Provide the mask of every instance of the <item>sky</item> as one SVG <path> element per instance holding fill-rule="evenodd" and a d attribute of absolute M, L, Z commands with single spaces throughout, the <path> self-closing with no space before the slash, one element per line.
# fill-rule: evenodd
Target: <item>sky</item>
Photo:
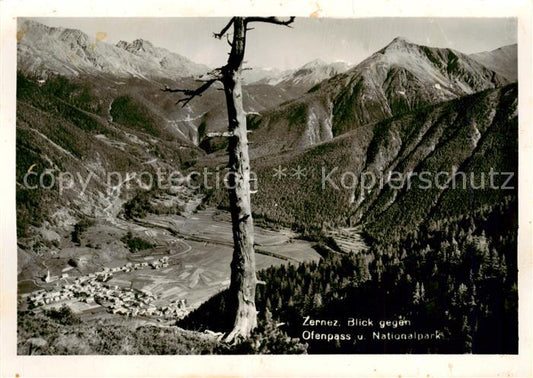
<path fill-rule="evenodd" d="M 245 58 L 248 66 L 283 69 L 297 68 L 314 59 L 321 59 L 327 62 L 342 61 L 355 65 L 386 45 L 396 37 L 401 36 L 414 43 L 435 47 L 452 48 L 468 54 L 490 50 L 517 42 L 517 24 L 514 18 L 368 18 L 362 19 L 296 18 L 291 28 L 263 23 L 253 24 L 254 29 L 248 32 Z M 93 37 L 105 35 L 104 42 L 116 44 L 119 40 L 131 41 L 138 38 L 147 40 L 158 46 L 180 54 L 198 63 L 202 63 L 212 67 L 222 66 L 226 62 L 229 47 L 225 40 L 213 39 L 213 33 L 221 30 L 227 22 L 228 18 L 31 18 L 46 25 L 79 29 Z"/>

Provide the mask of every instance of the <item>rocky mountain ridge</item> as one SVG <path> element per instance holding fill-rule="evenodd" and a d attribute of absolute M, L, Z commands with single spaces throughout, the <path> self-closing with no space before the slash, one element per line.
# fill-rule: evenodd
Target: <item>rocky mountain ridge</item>
<path fill-rule="evenodd" d="M 76 77 L 89 74 L 96 75 L 107 74 L 119 77 L 135 77 L 149 79 L 160 78 L 175 79 L 192 76 L 199 75 L 209 70 L 207 66 L 196 63 L 180 55 L 158 47 L 153 46 L 150 42 L 138 39 L 130 43 L 121 40 L 116 46 L 102 41 L 97 36 L 93 39 L 79 30 L 47 26 L 29 19 L 22 19 L 18 25 L 18 31 L 19 39 L 17 47 L 17 59 L 18 69 L 25 73 L 40 77 L 46 77 L 53 73 L 69 77 Z"/>
<path fill-rule="evenodd" d="M 487 68 L 465 54 L 450 49 L 421 46 L 409 42 L 403 38 L 395 38 L 392 42 L 353 68 L 320 83 L 303 96 L 253 118 L 255 131 L 252 137 L 257 146 L 255 154 L 259 155 L 308 147 L 368 124 L 406 113 L 416 109 L 450 100 L 507 84 L 510 80 Z"/>

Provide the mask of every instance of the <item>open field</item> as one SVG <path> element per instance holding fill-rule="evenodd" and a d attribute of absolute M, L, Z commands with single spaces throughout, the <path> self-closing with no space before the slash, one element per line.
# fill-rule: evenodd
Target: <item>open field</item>
<path fill-rule="evenodd" d="M 361 236 L 361 231 L 362 231 L 360 227 L 352 227 L 350 228 L 344 228 L 332 229 L 327 231 L 327 235 L 332 237 L 341 250 L 346 253 L 361 251 L 367 250 L 368 248 Z"/>
<path fill-rule="evenodd" d="M 143 220 L 143 224 L 162 227 L 166 228 L 190 241 L 198 241 L 206 243 L 214 243 L 218 245 L 225 245 L 232 248 L 233 243 L 230 219 L 225 212 L 213 209 L 208 209 L 197 212 L 188 218 L 178 216 L 159 216 L 151 215 Z M 300 262 L 310 260 L 319 260 L 320 256 L 312 247 L 312 243 L 297 239 L 297 234 L 289 229 L 269 230 L 256 226 L 254 235 L 257 255 L 261 255 L 264 252 L 271 256 L 276 256 L 283 260 L 296 262 Z M 260 269 L 259 264 L 258 260 L 258 269 Z"/>

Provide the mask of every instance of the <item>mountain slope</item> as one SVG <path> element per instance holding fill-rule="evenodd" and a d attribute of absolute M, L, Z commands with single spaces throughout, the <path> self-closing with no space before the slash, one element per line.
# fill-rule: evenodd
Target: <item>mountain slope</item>
<path fill-rule="evenodd" d="M 136 172 L 154 175 L 158 169 L 162 172 L 178 171 L 191 161 L 203 154 L 196 146 L 167 129 L 165 124 L 147 108 L 130 96 L 116 97 L 111 106 L 112 121 L 100 115 L 100 99 L 86 87 L 62 77 L 52 78 L 41 86 L 35 81 L 19 74 L 17 80 L 17 165 L 17 222 L 19 237 L 38 236 L 40 227 L 52 224 L 60 229 L 84 215 L 105 217 L 117 215 L 123 201 L 130 193 L 141 189 L 139 178 L 131 176 Z M 60 190 L 60 174 L 66 174 L 64 191 Z M 43 176 L 45 186 L 51 185 L 47 190 L 37 185 Z M 128 174 L 132 181 L 127 185 L 121 186 L 127 179 Z M 26 186 L 25 177 L 30 180 Z M 67 179 L 70 172 L 72 180 Z"/>
<path fill-rule="evenodd" d="M 466 55 L 449 49 L 431 48 L 410 43 L 401 38 L 396 38 L 391 43 L 348 71 L 333 77 L 312 88 L 305 96 L 285 104 L 255 120 L 258 129 L 252 138 L 259 146 L 256 151 L 256 155 L 309 146 L 342 134 L 366 124 L 378 121 L 428 105 L 442 102 L 484 90 L 504 85 L 509 81 Z"/>
<path fill-rule="evenodd" d="M 518 70 L 517 43 L 512 45 L 504 46 L 494 50 L 486 52 L 482 52 L 469 55 L 469 56 L 488 68 L 507 78 L 508 79 L 513 82 L 517 81 L 518 75 Z"/>
<path fill-rule="evenodd" d="M 17 68 L 27 74 L 46 77 L 51 73 L 59 74 L 70 77 L 85 74 L 110 74 L 122 77 L 161 78 L 173 79 L 201 74 L 207 71 L 208 67 L 193 62 L 177 54 L 164 49 L 155 47 L 147 41 L 137 40 L 129 44 L 123 41 L 114 46 L 101 41 L 93 40 L 80 30 L 51 27 L 23 18 L 18 25 L 19 41 L 17 47 Z"/>
<path fill-rule="evenodd" d="M 500 88 L 492 89 L 439 104 L 428 106 L 403 115 L 366 125 L 305 150 L 254 159 L 251 165 L 258 176 L 258 191 L 252 198 L 254 212 L 258 218 L 265 218 L 277 224 L 291 225 L 302 230 L 322 230 L 325 224 L 348 226 L 362 223 L 374 238 L 391 238 L 428 220 L 458 216 L 480 208 L 493 206 L 516 194 L 514 190 L 489 189 L 489 172 L 517 172 L 517 86 L 513 84 Z M 466 185 L 463 190 L 463 176 L 458 172 L 456 188 L 442 188 L 432 184 L 428 189 L 424 179 L 439 180 L 439 185 L 443 187 L 456 171 L 465 173 Z M 403 179 L 404 185 L 393 184 L 389 184 L 389 173 L 393 171 Z M 485 189 L 471 189 L 469 172 L 474 172 L 474 182 L 477 188 L 483 178 Z M 495 185 L 502 186 L 507 177 L 499 175 L 494 178 Z M 516 187 L 516 173 L 508 185 Z M 411 174 L 411 187 L 407 187 L 407 177 Z M 304 170 L 303 175 L 297 176 L 298 167 Z M 418 176 L 423 172 L 427 172 L 428 177 Z M 285 170 L 279 174 L 279 167 Z"/>
<path fill-rule="evenodd" d="M 267 112 L 271 109 L 275 109 L 281 104 L 301 96 L 314 86 L 321 82 L 347 70 L 349 65 L 341 62 L 327 63 L 320 60 L 314 60 L 297 69 L 280 72 L 276 70 L 255 69 L 243 71 L 243 79 L 246 84 L 243 91 L 243 102 L 245 111 L 255 117 L 260 113 Z M 202 118 L 205 120 L 205 127 L 206 133 L 200 133 L 199 138 L 201 145 L 206 147 L 207 152 L 224 148 L 224 141 L 207 138 L 202 138 L 208 132 L 220 131 L 227 129 L 227 117 L 224 98 L 219 92 L 217 97 L 213 96 L 199 98 L 189 104 L 189 109 L 194 109 L 193 114 L 203 114 Z"/>
<path fill-rule="evenodd" d="M 359 125 L 374 121 L 378 118 L 396 115 L 429 104 L 441 102 L 505 84 L 508 81 L 491 71 L 462 53 L 448 49 L 431 48 L 410 43 L 403 38 L 396 38 L 390 44 L 361 63 L 354 69 L 325 84 L 323 90 L 327 92 L 334 92 L 339 86 L 343 88 L 341 92 L 333 95 L 335 124 L 334 134 L 338 135 Z M 361 109 L 357 104 L 363 104 Z"/>
<path fill-rule="evenodd" d="M 45 80 L 58 75 L 70 78 L 89 87 L 99 99 L 100 105 L 99 115 L 107 118 L 113 102 L 117 97 L 128 96 L 149 109 L 159 120 L 162 127 L 196 144 L 201 144 L 207 132 L 225 130 L 227 126 L 227 118 L 224 94 L 213 88 L 184 108 L 175 104 L 181 94 L 162 93 L 160 89 L 167 85 L 176 88 L 194 88 L 199 85 L 191 76 L 206 73 L 210 68 L 195 63 L 179 55 L 155 46 L 149 41 L 138 39 L 130 43 L 123 41 L 118 42 L 116 46 L 101 42 L 92 41 L 88 36 L 79 30 L 49 27 L 31 20 L 22 20 L 18 26 L 20 38 L 18 45 L 17 66 L 18 70 L 26 75 Z M 273 107 L 292 98 L 293 93 L 281 88 L 264 84 L 247 85 L 244 94 L 244 104 L 247 112 L 257 112 Z"/>

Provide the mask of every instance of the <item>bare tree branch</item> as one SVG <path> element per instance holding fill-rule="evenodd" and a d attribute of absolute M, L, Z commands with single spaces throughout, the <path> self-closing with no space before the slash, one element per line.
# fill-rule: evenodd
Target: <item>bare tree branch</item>
<path fill-rule="evenodd" d="M 210 71 L 205 74 L 199 76 L 199 78 L 195 81 L 208 82 L 206 81 L 211 81 L 212 79 L 217 80 L 222 80 L 223 78 L 223 71 L 225 67 L 220 67 L 214 69 Z"/>
<path fill-rule="evenodd" d="M 291 16 L 288 20 L 283 20 L 278 17 L 270 16 L 272 17 L 246 17 L 244 20 L 245 24 L 247 24 L 251 22 L 261 22 L 274 24 L 287 26 L 290 27 L 290 24 L 294 22 L 295 18 L 295 16 Z"/>
<path fill-rule="evenodd" d="M 226 33 L 233 23 L 235 19 L 235 17 L 232 17 L 228 24 L 222 29 L 220 33 L 214 33 L 214 37 L 218 39 L 221 39 L 224 34 Z"/>
<path fill-rule="evenodd" d="M 183 89 L 173 89 L 169 87 L 167 86 L 169 85 L 165 85 L 165 87 L 160 91 L 167 92 L 172 92 L 170 93 L 179 92 L 183 92 L 183 93 L 187 90 Z"/>
<path fill-rule="evenodd" d="M 184 107 L 195 97 L 200 97 L 213 83 L 217 81 L 222 80 L 223 76 L 222 72 L 225 67 L 221 67 L 213 70 L 201 76 L 194 81 L 201 82 L 205 83 L 199 87 L 195 89 L 180 89 L 182 88 L 173 89 L 167 86 L 160 90 L 164 92 L 177 93 L 175 92 L 182 93 L 187 96 L 177 101 L 176 104 L 183 103 L 182 107 Z"/>
<path fill-rule="evenodd" d="M 204 84 L 195 90 L 190 90 L 186 92 L 182 92 L 188 97 L 181 99 L 176 102 L 176 104 L 183 103 L 182 107 L 185 107 L 193 98 L 197 97 L 201 97 L 202 93 L 206 91 L 214 82 L 218 80 L 219 79 L 213 79 L 209 81 L 208 81 Z"/>
<path fill-rule="evenodd" d="M 196 89 L 192 90 L 188 89 L 172 89 L 167 86 L 161 91 L 174 93 L 179 92 L 185 94 L 187 97 L 181 99 L 176 102 L 176 104 L 183 103 L 182 107 L 185 107 L 192 99 L 196 97 L 200 97 L 214 82 L 218 80 L 218 77 L 207 81 L 201 86 Z"/>

